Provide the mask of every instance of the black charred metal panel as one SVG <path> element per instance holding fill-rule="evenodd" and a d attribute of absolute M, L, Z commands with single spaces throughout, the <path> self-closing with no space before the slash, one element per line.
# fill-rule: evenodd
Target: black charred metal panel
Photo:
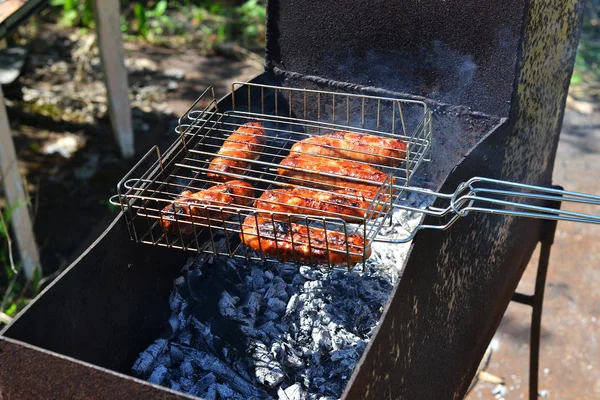
<path fill-rule="evenodd" d="M 0 365 L 0 398 L 8 400 L 77 399 L 95 400 L 116 399 L 168 399 L 179 400 L 194 398 L 167 389 L 105 370 L 6 338 L 0 338 L 0 354 L 2 358 Z"/>
<path fill-rule="evenodd" d="M 480 214 L 467 217 L 445 232 L 422 232 L 417 235 L 405 271 L 374 339 L 369 346 L 346 391 L 345 398 L 400 399 L 460 399 L 466 392 L 480 360 L 500 321 L 540 235 L 544 221 Z M 582 3 L 575 1 L 555 1 L 551 2 L 531 2 L 527 9 L 524 35 L 521 43 L 509 120 L 477 146 L 453 172 L 443 186 L 442 191 L 453 192 L 458 183 L 476 175 L 548 186 L 551 182 L 551 175 L 578 38 Z"/>
<path fill-rule="evenodd" d="M 344 82 L 425 96 L 446 103 L 469 106 L 475 110 L 504 117 L 508 115 L 522 23 L 525 0 L 482 1 L 478 0 L 449 1 L 437 0 L 376 1 L 294 0 L 269 0 L 268 5 L 267 46 L 266 60 L 267 69 L 284 72 L 290 72 Z"/>
<path fill-rule="evenodd" d="M 117 218 L 98 240 L 36 299 L 1 335 L 116 371 L 129 374 L 131 367 L 141 351 L 164 332 L 170 312 L 167 299 L 172 288 L 172 281 L 179 274 L 189 254 L 165 249 L 139 245 L 130 240 L 122 218 Z M 2 355 L 0 364 L 6 363 Z"/>

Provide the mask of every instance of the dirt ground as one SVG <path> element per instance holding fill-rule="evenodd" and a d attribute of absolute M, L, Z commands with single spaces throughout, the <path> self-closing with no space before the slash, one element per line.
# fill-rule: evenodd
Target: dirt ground
<path fill-rule="evenodd" d="M 106 201 L 118 181 L 134 162 L 120 159 L 110 131 L 107 116 L 102 114 L 91 123 L 65 122 L 55 116 L 43 116 L 23 109 L 18 104 L 29 81 L 25 79 L 6 93 L 14 103 L 8 110 L 19 154 L 30 185 L 35 212 L 35 228 L 44 263 L 44 276 L 64 267 L 98 236 L 114 217 L 117 210 L 109 208 Z M 570 223 L 559 223 L 549 271 L 544 304 L 540 368 L 540 390 L 546 399 L 600 399 L 600 290 L 600 227 Z M 161 106 L 134 107 L 134 117 L 137 158 L 156 142 L 163 148 L 174 140 L 173 128 L 176 120 L 208 85 L 214 85 L 219 97 L 227 92 L 232 81 L 247 80 L 261 70 L 256 62 L 234 60 L 223 57 L 201 57 L 192 50 L 176 51 L 152 47 L 127 46 L 127 58 L 152 68 L 133 65 L 130 72 L 130 84 L 138 89 L 151 80 L 170 87 L 164 96 L 154 100 Z M 477 384 L 467 399 L 512 399 L 527 398 L 528 351 L 530 309 L 524 305 L 510 304 L 494 341 L 496 345 L 487 372 L 505 378 L 505 387 L 482 382 Z M 566 116 L 555 167 L 554 182 L 571 190 L 600 194 L 600 113 L 587 114 L 569 109 Z M 72 158 L 41 154 L 39 150 L 47 142 L 66 131 L 77 132 L 85 142 Z M 532 292 L 535 276 L 535 264 L 531 263 L 518 289 L 523 292 Z M 26 68 L 25 77 L 34 72 L 39 66 L 32 63 Z M 567 209 L 597 212 L 591 208 L 569 205 Z M 174 79 L 168 71 L 183 72 L 183 76 Z"/>

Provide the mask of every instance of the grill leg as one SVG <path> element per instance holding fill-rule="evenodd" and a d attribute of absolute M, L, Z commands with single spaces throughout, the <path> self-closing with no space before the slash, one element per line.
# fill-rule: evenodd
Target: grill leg
<path fill-rule="evenodd" d="M 535 290 L 533 295 L 526 295 L 521 293 L 515 292 L 513 296 L 513 301 L 531 306 L 532 308 L 532 314 L 530 336 L 530 357 L 529 380 L 529 400 L 537 400 L 538 396 L 539 362 L 541 327 L 541 322 L 545 285 L 549 263 L 550 253 L 556 231 L 557 221 L 544 220 L 542 222 L 540 242 L 541 246 L 536 278 Z M 552 208 L 559 209 L 561 203 L 556 201 L 548 204 Z M 552 187 L 561 190 L 563 189 L 559 186 Z"/>

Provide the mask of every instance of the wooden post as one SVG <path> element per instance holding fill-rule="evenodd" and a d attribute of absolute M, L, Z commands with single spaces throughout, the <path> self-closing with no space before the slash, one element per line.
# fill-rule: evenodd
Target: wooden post
<path fill-rule="evenodd" d="M 119 144 L 122 156 L 128 159 L 134 155 L 134 144 L 131 109 L 129 94 L 127 71 L 124 62 L 124 53 L 120 23 L 120 9 L 119 0 L 94 0 L 96 20 L 97 41 L 99 49 L 107 92 L 108 107 L 113 131 Z"/>
<path fill-rule="evenodd" d="M 19 172 L 18 163 L 14 146 L 11 135 L 10 127 L 5 106 L 3 93 L 0 86 L 0 181 L 3 182 L 6 199 L 9 206 L 16 206 L 12 214 L 12 230 L 14 234 L 22 263 L 27 279 L 33 279 L 35 271 L 40 267 L 40 262 L 38 249 L 36 244 L 28 208 L 24 185 Z"/>

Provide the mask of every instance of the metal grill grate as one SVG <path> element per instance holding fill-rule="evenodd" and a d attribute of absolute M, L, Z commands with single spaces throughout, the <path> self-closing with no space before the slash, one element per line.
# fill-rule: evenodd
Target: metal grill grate
<path fill-rule="evenodd" d="M 181 118 L 176 129 L 179 139 L 162 155 L 155 147 L 119 182 L 114 202 L 122 207 L 131 238 L 137 242 L 179 249 L 266 261 L 282 260 L 316 264 L 352 266 L 367 259 L 372 241 L 388 218 L 393 205 L 401 201 L 403 191 L 422 162 L 431 159 L 431 112 L 424 102 L 245 83 L 233 83 L 232 88 L 232 105 L 227 109 L 220 109 L 212 88 L 204 92 Z M 349 181 L 374 186 L 373 196 L 356 207 L 355 212 L 365 217 L 351 219 L 342 214 L 331 212 L 316 216 L 301 207 L 295 213 L 261 212 L 271 229 L 257 232 L 258 239 L 274 239 L 276 249 L 269 256 L 252 250 L 243 244 L 244 229 L 258 223 L 259 215 L 253 205 L 243 206 L 231 204 L 192 204 L 179 196 L 184 191 L 197 192 L 217 184 L 207 176 L 209 164 L 230 134 L 247 122 L 259 122 L 266 130 L 266 144 L 256 160 L 246 160 L 249 166 L 234 173 L 221 173 L 233 179 L 243 180 L 254 187 L 254 198 L 259 198 L 265 190 L 298 188 L 323 193 L 345 188 Z M 407 145 L 404 160 L 395 160 L 393 167 L 370 164 L 388 175 L 384 182 L 351 178 L 315 188 L 313 182 L 302 178 L 292 179 L 282 177 L 278 172 L 282 160 L 288 156 L 291 146 L 304 139 L 338 131 L 348 131 L 404 141 Z M 294 243 L 294 234 L 284 238 L 278 236 L 282 229 L 288 229 L 291 225 L 308 229 L 306 243 Z M 331 242 L 332 231 L 345 238 L 345 245 L 335 247 Z M 290 239 L 292 254 L 284 254 L 276 246 Z M 163 228 L 166 218 L 178 227 L 172 233 Z M 361 246 L 348 245 L 350 236 L 361 238 Z M 295 252 L 303 244 L 309 260 Z M 335 178 L 333 174 L 319 173 L 314 176 Z M 177 211 L 187 206 L 190 216 Z M 325 240 L 320 240 L 314 233 L 323 232 Z M 335 257 L 329 257 L 333 253 L 340 253 Z"/>

